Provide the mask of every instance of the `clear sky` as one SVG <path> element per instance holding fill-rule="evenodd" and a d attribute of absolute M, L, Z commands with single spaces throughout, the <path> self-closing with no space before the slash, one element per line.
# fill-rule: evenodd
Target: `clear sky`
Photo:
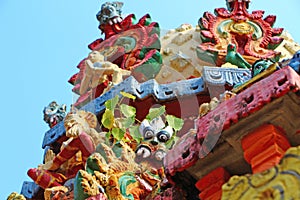
<path fill-rule="evenodd" d="M 98 29 L 98 22 L 95 17 L 101 5 L 106 1 L 92 0 L 0 0 L 0 51 L 2 75 L 0 80 L 1 90 L 0 104 L 1 108 L 1 136 L 3 142 L 0 146 L 1 160 L 0 170 L 1 174 L 0 189 L 0 200 L 4 199 L 13 191 L 20 192 L 23 181 L 30 180 L 26 174 L 28 169 L 36 166 L 42 162 L 43 152 L 41 147 L 44 134 L 49 128 L 43 120 L 42 110 L 50 101 L 55 100 L 59 103 L 64 103 L 69 106 L 73 102 L 72 87 L 67 81 L 77 71 L 76 66 L 89 52 L 87 45 L 96 39 L 102 37 Z M 161 29 L 177 28 L 181 23 L 189 23 L 195 26 L 205 10 L 212 12 L 214 8 L 225 7 L 225 0 L 186 0 L 182 1 L 174 0 L 124 0 L 123 14 L 135 13 L 138 19 L 148 12 L 153 20 L 159 22 Z M 249 10 L 261 9 L 266 11 L 265 16 L 272 14 L 277 15 L 276 27 L 283 27 L 291 33 L 296 41 L 300 43 L 300 30 L 299 26 L 300 14 L 299 10 L 300 0 L 253 0 Z"/>

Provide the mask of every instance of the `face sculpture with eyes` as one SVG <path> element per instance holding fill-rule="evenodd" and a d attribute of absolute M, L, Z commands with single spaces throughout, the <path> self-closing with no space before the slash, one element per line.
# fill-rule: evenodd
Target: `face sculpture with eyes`
<path fill-rule="evenodd" d="M 137 148 L 136 153 L 136 158 L 137 162 L 141 162 L 145 161 L 150 163 L 153 167 L 158 168 L 162 166 L 162 162 L 164 157 L 165 157 L 167 150 L 165 143 L 169 141 L 173 134 L 173 130 L 171 126 L 166 126 L 162 119 L 159 117 L 160 118 L 156 118 L 151 121 L 144 119 L 141 124 L 139 128 L 139 131 L 143 137 L 143 141 L 141 143 Z"/>

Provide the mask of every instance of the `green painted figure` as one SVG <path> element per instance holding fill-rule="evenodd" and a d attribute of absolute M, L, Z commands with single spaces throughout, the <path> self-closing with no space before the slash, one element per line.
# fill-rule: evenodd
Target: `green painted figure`
<path fill-rule="evenodd" d="M 237 66 L 240 68 L 250 69 L 251 67 L 251 65 L 237 52 L 236 51 L 236 46 L 233 44 L 229 44 L 227 47 L 227 54 L 225 60 L 225 61 Z"/>

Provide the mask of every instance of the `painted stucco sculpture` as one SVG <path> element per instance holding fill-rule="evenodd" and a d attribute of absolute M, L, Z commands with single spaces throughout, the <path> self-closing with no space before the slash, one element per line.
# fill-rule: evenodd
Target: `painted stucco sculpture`
<path fill-rule="evenodd" d="M 160 30 L 159 25 L 155 22 L 151 22 L 151 17 L 147 14 L 143 16 L 137 23 L 133 14 L 128 15 L 123 19 L 121 16 L 121 10 L 123 3 L 117 2 L 110 3 L 104 3 L 96 16 L 100 23 L 99 28 L 105 35 L 105 39 L 100 38 L 90 44 L 89 48 L 102 54 L 105 58 L 106 62 L 110 62 L 122 69 L 117 71 L 124 72 L 123 75 L 129 76 L 131 73 L 125 73 L 128 69 L 138 82 L 144 82 L 155 77 L 160 71 L 162 63 L 162 58 L 160 52 L 160 38 L 159 40 Z M 74 105 L 79 108 L 88 102 L 98 97 L 107 91 L 110 86 L 108 81 L 101 82 L 87 92 L 86 82 L 84 78 L 86 76 L 85 72 L 89 72 L 89 68 L 85 62 L 90 59 L 86 58 L 81 61 L 78 66 L 80 72 L 75 74 L 70 78 L 69 82 L 74 85 L 73 91 L 81 96 Z M 118 80 L 109 80 L 113 82 L 120 82 Z M 114 78 L 116 79 L 116 74 Z"/>
<path fill-rule="evenodd" d="M 74 178 L 78 170 L 83 168 L 87 158 L 95 151 L 97 144 L 104 140 L 104 136 L 96 131 L 95 129 L 97 125 L 97 120 L 95 115 L 91 113 L 79 110 L 75 113 L 68 113 L 64 121 L 66 132 L 67 140 L 62 144 L 60 152 L 56 155 L 50 148 L 45 155 L 45 164 L 38 166 L 38 168 L 33 168 L 28 170 L 28 175 L 41 187 L 45 189 L 50 188 L 56 186 L 62 186 L 69 179 Z"/>
<path fill-rule="evenodd" d="M 21 193 L 29 200 L 110 200 L 114 199 L 127 200 L 153 200 L 250 199 L 298 198 L 299 194 L 290 189 L 299 190 L 298 170 L 299 164 L 297 160 L 300 142 L 299 132 L 300 102 L 299 93 L 300 87 L 298 46 L 282 28 L 273 28 L 276 16 L 268 16 L 263 19 L 264 11 L 248 12 L 250 0 L 226 0 L 227 8 L 215 8 L 215 15 L 207 12 L 199 19 L 198 28 L 188 24 L 181 24 L 178 28 L 170 30 L 160 39 L 158 23 L 152 22 L 149 14 L 136 21 L 133 14 L 122 17 L 122 2 L 105 2 L 96 16 L 99 23 L 99 28 L 105 37 L 92 42 L 88 47 L 93 51 L 77 65 L 79 72 L 72 76 L 69 82 L 74 85 L 73 91 L 80 96 L 64 119 L 46 132 L 43 143 L 45 151 L 43 164 L 27 171 L 34 182 L 24 182 Z M 283 158 L 286 150 L 292 147 Z"/>
<path fill-rule="evenodd" d="M 273 64 L 275 63 L 270 60 L 259 60 L 255 62 L 252 67 L 252 77 L 256 76 L 261 73 L 268 69 L 272 64 Z"/>
<path fill-rule="evenodd" d="M 65 118 L 67 112 L 66 109 L 66 105 L 64 104 L 60 105 L 58 104 L 54 101 L 52 101 L 49 105 L 44 108 L 43 112 L 44 116 L 44 120 L 50 127 L 51 128 L 53 127 L 60 122 Z"/>
<path fill-rule="evenodd" d="M 276 19 L 276 15 L 270 15 L 263 19 L 264 11 L 260 10 L 254 11 L 251 13 L 247 12 L 250 2 L 249 0 L 226 0 L 227 8 L 219 8 L 215 9 L 215 15 L 209 12 L 205 12 L 199 20 L 200 34 L 203 43 L 197 47 L 197 54 L 200 59 L 209 62 L 215 61 L 215 64 L 219 66 L 224 63 L 223 59 L 226 54 L 226 49 L 229 44 L 234 44 L 238 53 L 245 57 L 247 61 L 251 64 L 257 59 L 262 58 L 266 59 L 268 58 L 272 58 L 278 61 L 280 53 L 273 50 L 284 40 L 278 36 L 283 32 L 283 28 L 273 28 Z"/>
<path fill-rule="evenodd" d="M 80 85 L 79 94 L 83 95 L 84 94 L 90 89 L 96 88 L 99 84 L 106 82 L 108 82 L 108 85 L 106 89 L 108 89 L 112 86 L 116 85 L 122 82 L 124 76 L 128 76 L 132 73 L 130 71 L 124 70 L 120 68 L 116 65 L 110 62 L 106 61 L 105 60 L 104 56 L 99 53 L 101 52 L 96 51 L 92 51 L 89 55 L 87 60 L 85 62 L 85 72 L 82 80 Z"/>
<path fill-rule="evenodd" d="M 158 173 L 155 169 L 150 170 L 134 161 L 135 157 L 135 152 L 128 145 L 120 143 L 121 145 L 121 154 L 118 158 L 112 147 L 102 144 L 97 148 L 99 152 L 93 154 L 88 158 L 85 171 L 81 170 L 77 174 L 75 182 L 74 194 L 76 200 L 82 200 L 92 196 L 96 196 L 102 192 L 107 199 L 129 199 L 134 200 L 143 199 L 150 194 L 158 192 L 161 179 Z"/>
<path fill-rule="evenodd" d="M 102 5 L 101 9 L 97 15 L 97 18 L 100 22 L 99 29 L 103 31 L 105 35 L 105 40 L 97 40 L 88 46 L 93 50 L 103 51 L 108 60 L 117 64 L 121 68 L 134 71 L 138 76 L 144 76 L 139 79 L 142 81 L 153 78 L 159 72 L 161 63 L 162 63 L 160 52 L 160 45 L 159 36 L 160 32 L 158 23 L 154 22 L 151 22 L 151 18 L 149 14 L 144 15 L 137 23 L 135 20 L 135 14 L 130 14 L 123 19 L 121 16 L 121 8 L 124 3 L 116 2 L 111 3 L 106 3 Z M 117 58 L 121 56 L 121 59 Z"/>
<path fill-rule="evenodd" d="M 15 192 L 13 192 L 8 196 L 7 200 L 26 200 L 26 198 L 22 195 Z"/>
<path fill-rule="evenodd" d="M 225 61 L 237 66 L 240 68 L 248 69 L 252 67 L 251 66 L 237 51 L 236 53 L 236 48 L 235 44 L 228 44 L 227 49 L 227 53 L 225 59 Z"/>
<path fill-rule="evenodd" d="M 74 193 L 75 199 L 79 200 L 98 195 L 102 193 L 109 199 L 142 199 L 154 197 L 156 193 L 160 192 L 160 187 L 168 183 L 163 170 L 162 161 L 168 150 L 174 144 L 165 145 L 169 140 L 171 141 L 174 131 L 180 130 L 183 122 L 174 116 L 166 115 L 169 126 L 167 126 L 160 116 L 164 114 L 165 110 L 164 107 L 150 109 L 147 118 L 138 126 L 134 124 L 135 110 L 133 107 L 121 103 L 122 99 L 117 96 L 105 103 L 106 109 L 102 117 L 101 122 L 108 131 L 106 134 L 106 141 L 98 145 L 95 153 L 90 156 L 87 161 L 85 170 L 79 170 L 75 180 Z M 134 96 L 126 93 L 122 93 L 123 97 L 131 98 L 135 98 Z M 114 116 L 118 110 L 120 113 L 120 117 Z"/>

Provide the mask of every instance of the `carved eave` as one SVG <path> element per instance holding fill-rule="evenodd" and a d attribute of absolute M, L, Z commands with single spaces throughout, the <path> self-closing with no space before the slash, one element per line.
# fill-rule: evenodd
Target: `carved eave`
<path fill-rule="evenodd" d="M 284 129 L 292 146 L 300 144 L 300 137 L 297 133 L 300 129 L 300 123 L 293 119 L 299 119 L 300 99 L 298 95 L 300 87 L 300 77 L 294 70 L 289 67 L 285 67 L 266 78 L 254 84 L 236 96 L 222 103 L 215 109 L 196 121 L 197 132 L 191 132 L 180 139 L 178 144 L 173 149 L 169 151 L 164 161 L 165 170 L 169 175 L 173 175 L 177 172 L 187 169 L 193 176 L 199 178 L 217 167 L 222 166 L 226 168 L 231 174 L 242 174 L 250 172 L 250 168 L 244 159 L 240 141 L 243 137 L 252 130 L 265 123 L 271 123 Z"/>

